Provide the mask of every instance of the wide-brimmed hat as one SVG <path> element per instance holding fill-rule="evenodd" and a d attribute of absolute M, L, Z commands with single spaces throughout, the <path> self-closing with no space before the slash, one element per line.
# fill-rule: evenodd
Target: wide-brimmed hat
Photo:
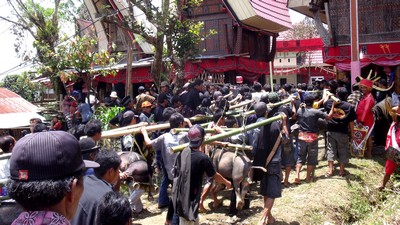
<path fill-rule="evenodd" d="M 112 91 L 110 95 L 111 98 L 117 98 L 118 97 L 116 92 L 114 91 Z"/>
<path fill-rule="evenodd" d="M 71 176 L 85 168 L 90 168 L 99 167 L 98 163 L 91 161 L 83 160 L 79 143 L 77 139 L 73 135 L 63 131 L 50 131 L 46 132 L 40 132 L 27 135 L 19 140 L 14 147 L 10 160 L 10 178 L 14 180 L 25 181 L 35 181 L 42 180 L 63 178 L 67 176 Z"/>

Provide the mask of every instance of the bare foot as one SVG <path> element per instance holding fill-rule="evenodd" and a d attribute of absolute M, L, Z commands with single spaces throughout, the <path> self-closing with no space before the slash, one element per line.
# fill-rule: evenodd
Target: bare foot
<path fill-rule="evenodd" d="M 381 185 L 376 187 L 378 191 L 382 191 L 385 187 Z"/>
<path fill-rule="evenodd" d="M 268 217 L 267 224 L 271 224 L 275 223 L 276 220 L 275 219 L 272 215 L 271 217 Z"/>
<path fill-rule="evenodd" d="M 205 209 L 204 206 L 200 205 L 199 208 L 199 212 L 202 213 L 206 213 L 207 211 L 206 207 Z"/>
<path fill-rule="evenodd" d="M 266 223 L 268 218 L 267 217 L 263 215 L 260 219 L 258 223 L 258 225 L 265 225 Z"/>
<path fill-rule="evenodd" d="M 213 208 L 217 208 L 218 207 L 222 204 L 222 200 L 215 199 L 217 200 L 213 202 Z"/>

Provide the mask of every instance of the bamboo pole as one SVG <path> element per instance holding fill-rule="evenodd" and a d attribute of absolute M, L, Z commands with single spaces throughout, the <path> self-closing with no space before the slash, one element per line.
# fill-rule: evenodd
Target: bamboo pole
<path fill-rule="evenodd" d="M 271 123 L 275 121 L 282 120 L 284 116 L 280 115 L 275 116 L 262 121 L 251 124 L 247 126 L 241 127 L 234 130 L 212 136 L 204 140 L 203 144 L 207 144 L 211 142 L 220 140 L 240 133 L 245 131 L 254 129 Z M 178 152 L 181 151 L 186 147 L 188 146 L 188 143 L 185 144 L 173 147 L 170 149 L 174 152 Z"/>
<path fill-rule="evenodd" d="M 174 133 L 187 132 L 188 132 L 190 128 L 175 128 L 173 129 L 170 130 Z M 206 133 L 215 133 L 216 131 L 215 129 L 211 128 L 206 128 L 204 129 Z M 222 130 L 227 131 L 235 130 L 238 128 L 222 128 Z"/>
<path fill-rule="evenodd" d="M 139 127 L 138 127 L 126 130 L 122 130 L 114 132 L 111 130 L 105 134 L 102 133 L 101 139 L 102 138 L 110 138 L 117 137 L 129 134 L 136 133 L 140 132 L 140 131 L 143 126 Z M 170 128 L 170 124 L 168 123 L 163 123 L 165 124 L 160 124 L 148 126 L 145 126 L 145 129 L 149 132 L 153 131 L 166 129 Z"/>
<path fill-rule="evenodd" d="M 217 142 L 213 142 L 209 143 L 209 145 L 213 145 L 220 146 L 226 148 L 235 148 L 233 149 L 252 151 L 253 149 L 253 147 L 251 146 L 238 144 L 234 144 L 227 142 L 223 142 L 215 141 Z"/>

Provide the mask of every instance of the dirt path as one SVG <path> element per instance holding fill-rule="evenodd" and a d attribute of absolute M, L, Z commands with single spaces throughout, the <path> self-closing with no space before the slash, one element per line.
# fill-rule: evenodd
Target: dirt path
<path fill-rule="evenodd" d="M 353 182 L 357 182 L 357 178 L 352 175 L 358 168 L 352 163 L 348 169 L 351 174 L 343 178 L 338 175 L 327 178 L 324 175 L 327 169 L 327 163 L 323 160 L 316 168 L 315 178 L 314 182 L 310 183 L 303 182 L 301 185 L 290 185 L 290 187 L 283 189 L 282 198 L 277 199 L 272 212 L 277 221 L 275 224 L 321 224 L 321 222 L 327 224 L 338 224 L 341 218 L 336 213 L 338 208 L 348 206 L 350 195 L 347 186 Z M 209 197 L 204 204 L 210 211 L 200 214 L 200 224 L 206 225 L 235 224 L 257 224 L 263 207 L 263 202 L 262 197 L 258 193 L 258 186 L 254 185 L 252 187 L 250 208 L 239 212 L 236 218 L 227 216 L 230 192 L 225 191 L 220 196 L 223 200 L 223 205 L 216 209 L 211 209 L 213 203 Z M 147 211 L 139 215 L 135 215 L 134 224 L 164 224 L 167 209 L 158 210 L 156 202 L 149 202 L 146 200 L 147 196 L 143 196 L 144 204 Z M 294 181 L 295 172 L 291 171 L 290 182 Z M 305 176 L 304 167 L 301 175 Z"/>

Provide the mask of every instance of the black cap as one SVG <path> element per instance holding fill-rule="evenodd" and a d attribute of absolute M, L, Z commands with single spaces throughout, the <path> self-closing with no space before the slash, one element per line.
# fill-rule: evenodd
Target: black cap
<path fill-rule="evenodd" d="M 158 100 L 158 103 L 162 103 L 165 101 L 163 100 L 168 100 L 168 98 L 166 94 L 164 93 L 160 93 L 157 100 Z"/>
<path fill-rule="evenodd" d="M 79 143 L 82 154 L 84 154 L 92 152 L 100 149 L 100 146 L 97 146 L 95 142 L 92 138 L 84 138 L 79 140 Z"/>
<path fill-rule="evenodd" d="M 10 160 L 10 178 L 14 180 L 27 181 L 33 181 L 60 178 L 70 176 L 82 169 L 92 167 L 99 167 L 99 164 L 95 162 L 83 160 L 82 158 L 81 151 L 78 141 L 73 135 L 63 131 L 49 131 L 30 134 L 20 139 L 14 147 Z"/>
<path fill-rule="evenodd" d="M 315 99 L 315 96 L 313 94 L 309 94 L 307 95 L 306 95 L 304 99 L 304 103 L 308 106 L 312 106 Z"/>

